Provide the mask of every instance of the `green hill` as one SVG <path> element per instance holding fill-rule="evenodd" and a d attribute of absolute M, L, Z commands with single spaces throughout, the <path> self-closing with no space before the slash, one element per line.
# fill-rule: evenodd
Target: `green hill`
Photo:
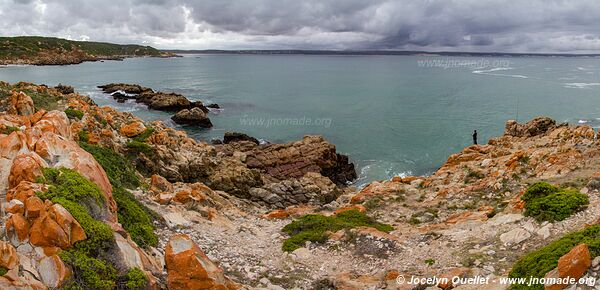
<path fill-rule="evenodd" d="M 128 57 L 140 57 L 144 56 L 161 57 L 173 56 L 173 54 L 162 52 L 150 46 L 132 45 L 123 45 L 108 43 L 80 41 L 75 41 L 57 38 L 30 36 L 20 36 L 18 37 L 0 37 L 0 64 L 18 64 L 51 65 L 74 64 L 86 61 L 93 61 L 109 59 L 122 59 Z"/>

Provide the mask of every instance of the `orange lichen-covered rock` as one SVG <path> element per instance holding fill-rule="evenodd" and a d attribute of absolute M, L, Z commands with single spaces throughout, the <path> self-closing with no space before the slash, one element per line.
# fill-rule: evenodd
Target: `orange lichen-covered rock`
<path fill-rule="evenodd" d="M 9 188 L 12 188 L 16 186 L 22 181 L 28 181 L 33 182 L 38 177 L 43 175 L 41 169 L 47 166 L 46 162 L 42 159 L 35 153 L 22 153 L 15 157 L 12 164 L 10 168 L 10 174 L 8 178 Z"/>
<path fill-rule="evenodd" d="M 71 246 L 68 236 L 57 222 L 53 219 L 47 214 L 44 214 L 35 220 L 30 228 L 30 232 L 29 236 L 31 244 L 36 246 L 45 247 L 55 246 L 65 249 Z"/>
<path fill-rule="evenodd" d="M 68 118 L 64 112 L 58 111 L 50 111 L 41 117 L 39 121 L 33 124 L 33 128 L 39 130 L 44 134 L 49 133 L 53 133 L 72 141 L 70 122 Z"/>
<path fill-rule="evenodd" d="M 168 287 L 173 290 L 182 289 L 239 289 L 240 287 L 223 275 L 223 270 L 213 263 L 191 239 L 185 233 L 172 236 L 166 247 L 165 254 L 165 258 L 168 277 L 167 276 Z"/>
<path fill-rule="evenodd" d="M 155 174 L 151 176 L 150 181 L 150 182 L 152 189 L 156 191 L 171 192 L 173 191 L 173 185 L 163 177 L 159 175 Z"/>
<path fill-rule="evenodd" d="M 35 192 L 46 192 L 47 188 L 44 184 L 34 183 L 27 181 L 21 181 L 17 186 L 7 191 L 6 196 L 6 200 L 9 201 L 16 199 L 20 201 L 24 204 L 28 198 L 35 195 Z"/>
<path fill-rule="evenodd" d="M 80 148 L 76 142 L 64 138 L 56 134 L 50 133 L 45 133 L 41 139 L 37 141 L 35 148 L 36 153 L 46 160 L 53 160 L 54 168 L 63 167 L 73 169 L 100 187 L 107 201 L 108 210 L 112 214 L 108 218 L 109 221 L 116 221 L 116 204 L 112 196 L 112 186 L 103 168 L 98 163 L 91 154 Z"/>
<path fill-rule="evenodd" d="M 18 245 L 22 242 L 28 239 L 29 233 L 29 222 L 25 219 L 21 213 L 12 214 L 7 220 L 5 227 L 6 235 L 13 245 Z"/>
<path fill-rule="evenodd" d="M 350 205 L 342 207 L 338 209 L 333 213 L 336 214 L 347 211 L 352 210 L 357 210 L 362 213 L 366 212 L 366 208 L 362 205 L 358 205 L 354 204 L 356 205 Z"/>
<path fill-rule="evenodd" d="M 591 257 L 588 246 L 585 244 L 580 244 L 564 255 L 558 260 L 558 271 L 561 278 L 567 277 L 572 278 L 579 279 L 588 270 L 591 265 Z"/>
<path fill-rule="evenodd" d="M 35 110 L 33 100 L 29 96 L 22 92 L 13 92 L 9 100 L 10 105 L 7 112 L 10 114 L 14 114 L 21 115 L 25 116 L 34 114 Z"/>
<path fill-rule="evenodd" d="M 121 135 L 123 135 L 127 137 L 134 137 L 139 135 L 145 131 L 146 129 L 145 125 L 141 122 L 140 121 L 136 121 L 121 127 L 120 131 L 119 131 Z"/>
<path fill-rule="evenodd" d="M 16 249 L 10 244 L 9 243 L 4 241 L 0 241 L 0 267 L 3 267 L 10 270 L 18 266 L 19 264 L 19 260 Z"/>
<path fill-rule="evenodd" d="M 268 219 L 280 219 L 289 217 L 290 215 L 288 211 L 284 209 L 277 209 L 263 215 L 262 217 Z"/>
<path fill-rule="evenodd" d="M 57 223 L 63 230 L 67 235 L 69 239 L 71 245 L 78 241 L 85 240 L 86 236 L 85 232 L 76 219 L 63 207 L 59 204 L 53 204 L 48 210 L 48 215 L 57 222 Z"/>
<path fill-rule="evenodd" d="M 44 203 L 41 199 L 36 196 L 31 196 L 26 200 L 25 205 L 25 216 L 30 220 L 34 219 L 40 216 L 40 215 L 45 209 Z"/>

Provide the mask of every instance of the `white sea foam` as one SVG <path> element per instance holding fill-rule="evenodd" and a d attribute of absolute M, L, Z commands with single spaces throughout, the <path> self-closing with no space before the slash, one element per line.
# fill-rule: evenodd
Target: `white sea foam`
<path fill-rule="evenodd" d="M 528 77 L 523 75 L 509 74 L 505 74 L 495 73 L 493 72 L 500 71 L 511 70 L 515 68 L 509 67 L 501 67 L 497 68 L 494 68 L 486 70 L 475 70 L 471 73 L 484 75 L 499 76 L 507 77 L 520 78 L 530 78 Z"/>
<path fill-rule="evenodd" d="M 593 83 L 565 83 L 564 86 L 566 88 L 572 88 L 583 89 L 588 88 L 594 86 L 599 86 L 600 84 L 600 83 L 595 82 Z"/>

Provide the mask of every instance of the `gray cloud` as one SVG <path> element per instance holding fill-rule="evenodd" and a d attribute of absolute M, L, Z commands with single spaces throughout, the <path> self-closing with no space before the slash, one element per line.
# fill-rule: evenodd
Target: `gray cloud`
<path fill-rule="evenodd" d="M 42 35 L 123 43 L 145 43 L 162 48 L 204 49 L 209 48 L 236 49 L 384 49 L 543 52 L 597 52 L 600 48 L 600 33 L 596 28 L 600 13 L 600 3 L 595 0 L 542 0 L 520 1 L 486 0 L 246 0 L 201 0 L 195 1 L 169 0 L 0 0 L 0 35 Z"/>

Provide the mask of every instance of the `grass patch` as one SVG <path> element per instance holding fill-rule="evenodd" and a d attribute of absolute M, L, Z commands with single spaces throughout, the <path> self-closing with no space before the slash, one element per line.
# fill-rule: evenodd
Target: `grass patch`
<path fill-rule="evenodd" d="M 589 201 L 588 196 L 572 189 L 560 189 L 554 186 L 544 182 L 537 182 L 528 187 L 521 199 L 526 202 L 524 215 L 533 217 L 538 221 L 560 221 L 585 208 Z"/>
<path fill-rule="evenodd" d="M 546 246 L 532 252 L 519 259 L 514 265 L 508 276 L 512 278 L 525 278 L 534 277 L 543 278 L 547 272 L 557 267 L 558 259 L 579 244 L 583 243 L 588 245 L 592 258 L 600 255 L 600 225 L 595 225 L 583 230 L 566 235 Z M 525 285 L 512 285 L 509 289 L 544 289 L 544 285 L 532 285 L 532 288 Z"/>
<path fill-rule="evenodd" d="M 84 114 L 84 112 L 79 110 L 71 109 L 67 109 L 64 111 L 67 116 L 71 119 L 77 119 L 81 120 L 83 118 Z"/>
<path fill-rule="evenodd" d="M 346 211 L 333 216 L 327 216 L 312 214 L 306 215 L 285 226 L 282 231 L 290 235 L 290 238 L 286 239 L 282 246 L 282 251 L 290 252 L 303 246 L 307 241 L 316 242 L 323 242 L 327 240 L 327 232 L 335 232 L 344 229 L 349 229 L 363 226 L 372 227 L 385 232 L 389 232 L 394 229 L 389 225 L 378 222 L 355 209 Z"/>

